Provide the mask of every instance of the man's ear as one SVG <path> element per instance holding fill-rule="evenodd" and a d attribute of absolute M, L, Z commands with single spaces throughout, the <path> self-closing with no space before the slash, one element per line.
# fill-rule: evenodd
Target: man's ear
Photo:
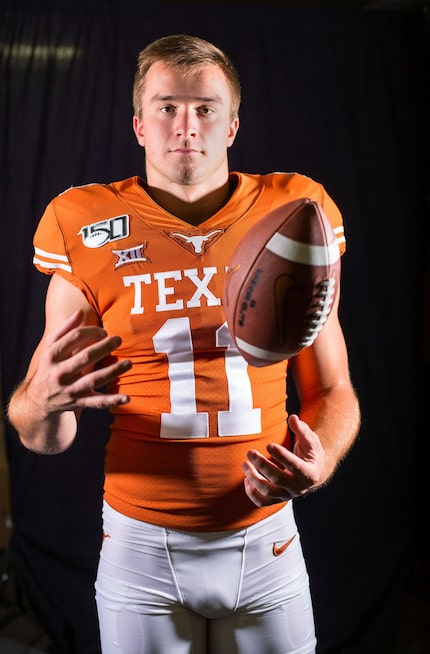
<path fill-rule="evenodd" d="M 237 117 L 231 122 L 228 134 L 227 147 L 231 147 L 233 145 L 239 126 L 239 118 Z"/>
<path fill-rule="evenodd" d="M 133 117 L 133 130 L 135 134 L 137 141 L 140 146 L 144 147 L 144 138 L 142 121 L 135 115 Z"/>

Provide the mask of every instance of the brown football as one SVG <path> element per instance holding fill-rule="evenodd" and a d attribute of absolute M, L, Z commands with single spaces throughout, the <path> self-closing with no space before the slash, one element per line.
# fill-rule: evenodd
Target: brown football
<path fill-rule="evenodd" d="M 260 367 L 293 357 L 306 347 L 312 344 L 329 316 L 339 287 L 341 270 L 340 253 L 333 228 L 319 203 L 311 199 L 304 198 L 287 203 L 269 213 L 251 228 L 237 246 L 230 260 L 226 277 L 223 302 L 228 326 L 237 347 L 248 363 Z"/>

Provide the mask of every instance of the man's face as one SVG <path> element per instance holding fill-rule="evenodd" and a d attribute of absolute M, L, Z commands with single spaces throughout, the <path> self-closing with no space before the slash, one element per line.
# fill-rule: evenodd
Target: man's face
<path fill-rule="evenodd" d="M 155 62 L 147 73 L 142 99 L 142 118 L 134 117 L 133 126 L 139 144 L 145 148 L 146 170 L 148 184 L 175 193 L 174 185 L 185 186 L 198 185 L 206 193 L 225 183 L 228 175 L 227 149 L 233 143 L 239 124 L 238 118 L 231 119 L 231 91 L 223 72 L 216 65 L 209 65 L 184 76 L 161 62 Z"/>

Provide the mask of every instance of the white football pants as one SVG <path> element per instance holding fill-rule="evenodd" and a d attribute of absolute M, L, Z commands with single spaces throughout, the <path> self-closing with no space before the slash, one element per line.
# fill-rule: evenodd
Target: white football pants
<path fill-rule="evenodd" d="M 96 584 L 96 594 L 103 654 L 313 654 L 315 650 L 315 632 L 308 578 L 291 502 L 278 513 L 248 528 L 230 532 L 201 533 L 183 532 L 162 528 L 127 517 L 115 511 L 105 503 L 103 515 L 104 533 Z"/>

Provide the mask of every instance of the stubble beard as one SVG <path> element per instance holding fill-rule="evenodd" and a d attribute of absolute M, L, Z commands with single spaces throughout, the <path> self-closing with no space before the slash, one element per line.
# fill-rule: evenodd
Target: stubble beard
<path fill-rule="evenodd" d="M 181 164 L 175 172 L 172 181 L 179 185 L 187 186 L 191 185 L 195 183 L 197 178 L 196 169 L 195 167 L 188 164 Z"/>

